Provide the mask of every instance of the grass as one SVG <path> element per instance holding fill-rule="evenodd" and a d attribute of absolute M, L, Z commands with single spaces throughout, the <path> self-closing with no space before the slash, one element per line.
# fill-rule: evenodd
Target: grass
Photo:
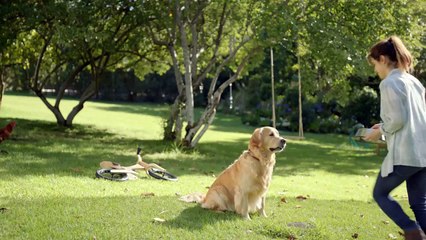
<path fill-rule="evenodd" d="M 383 214 L 371 197 L 372 188 L 384 154 L 377 157 L 372 149 L 356 149 L 350 145 L 347 136 L 328 134 L 306 134 L 304 141 L 292 140 L 294 133 L 282 132 L 289 139 L 287 149 L 278 155 L 272 183 L 268 193 L 266 210 L 269 217 L 265 218 L 254 215 L 252 221 L 245 221 L 233 213 L 217 213 L 201 209 L 197 204 L 184 203 L 178 200 L 178 195 L 196 192 L 205 192 L 216 176 L 245 150 L 253 127 L 242 125 L 238 117 L 219 114 L 213 125 L 201 141 L 196 151 L 183 152 L 169 144 L 161 141 L 162 117 L 167 115 L 167 106 L 142 104 L 89 102 L 75 120 L 75 128 L 65 129 L 56 126 L 53 116 L 37 97 L 7 94 L 2 100 L 0 126 L 4 126 L 9 120 L 15 120 L 18 124 L 11 138 L 1 143 L 0 149 L 7 150 L 8 154 L 0 154 L 0 239 L 314 239 L 334 240 L 353 239 L 401 239 L 398 227 Z M 131 166 L 136 161 L 135 152 L 138 144 L 142 146 L 144 161 L 158 163 L 180 178 L 178 182 L 165 182 L 143 176 L 139 180 L 124 182 L 112 182 L 94 178 L 95 173 L 101 161 L 108 160 Z M 412 216 L 407 203 L 405 186 L 400 186 L 392 194 Z M 64 100 L 62 104 L 64 113 L 68 112 L 76 102 L 72 100 Z M 162 218 L 165 222 L 156 222 L 154 218 Z"/>

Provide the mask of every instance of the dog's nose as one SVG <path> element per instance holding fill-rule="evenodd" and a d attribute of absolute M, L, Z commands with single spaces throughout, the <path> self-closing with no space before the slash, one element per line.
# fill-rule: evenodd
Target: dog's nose
<path fill-rule="evenodd" d="M 281 142 L 283 145 L 286 144 L 286 140 L 283 138 L 282 137 Z"/>

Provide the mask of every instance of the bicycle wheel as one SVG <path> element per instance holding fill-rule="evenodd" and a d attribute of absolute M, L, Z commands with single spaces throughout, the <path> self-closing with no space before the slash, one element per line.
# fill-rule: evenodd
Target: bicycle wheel
<path fill-rule="evenodd" d="M 129 180 L 128 174 L 126 173 L 117 173 L 111 172 L 111 169 L 100 169 L 96 171 L 96 176 L 97 178 L 101 178 L 113 181 L 125 181 Z"/>
<path fill-rule="evenodd" d="M 161 170 L 156 168 L 151 168 L 148 170 L 148 174 L 154 178 L 164 180 L 173 181 L 177 181 L 178 179 L 177 177 L 170 173 L 166 171 Z"/>

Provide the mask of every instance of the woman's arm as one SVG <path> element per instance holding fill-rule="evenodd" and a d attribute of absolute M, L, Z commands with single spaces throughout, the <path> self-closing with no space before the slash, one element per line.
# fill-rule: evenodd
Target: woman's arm
<path fill-rule="evenodd" d="M 395 81 L 390 81 L 384 82 L 380 85 L 381 101 L 381 108 L 380 115 L 383 122 L 381 125 L 380 129 L 383 133 L 392 134 L 402 128 L 406 121 L 407 117 L 406 118 L 407 112 L 406 107 L 404 103 L 404 99 L 406 98 L 405 90 L 401 81 L 400 84 L 396 84 Z"/>

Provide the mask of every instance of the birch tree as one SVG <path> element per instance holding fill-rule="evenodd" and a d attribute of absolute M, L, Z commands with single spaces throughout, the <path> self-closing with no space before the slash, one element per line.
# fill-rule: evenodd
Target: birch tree
<path fill-rule="evenodd" d="M 217 108 L 221 100 L 222 93 L 229 85 L 238 80 L 244 69 L 260 48 L 256 40 L 256 30 L 255 21 L 262 4 L 257 1 L 208 1 L 172 0 L 159 12 L 167 15 L 158 14 L 157 21 L 151 21 L 150 26 L 151 37 L 154 43 L 167 49 L 169 53 L 174 70 L 179 93 L 172 106 L 170 115 L 165 124 L 165 139 L 171 139 L 185 147 L 191 148 L 195 147 L 214 120 Z M 208 89 L 207 105 L 197 120 L 194 115 L 194 89 L 198 89 L 201 85 Z M 225 82 L 218 84 L 219 74 L 227 69 L 231 69 L 232 73 Z M 206 86 L 209 79 L 209 86 Z"/>

